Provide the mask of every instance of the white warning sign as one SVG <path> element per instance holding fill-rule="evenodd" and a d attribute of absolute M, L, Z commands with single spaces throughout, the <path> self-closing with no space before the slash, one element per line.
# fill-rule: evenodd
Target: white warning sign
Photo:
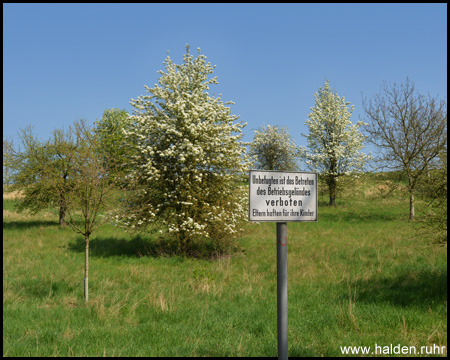
<path fill-rule="evenodd" d="M 267 221 L 272 222 L 313 221 L 317 221 L 317 173 L 307 172 L 290 172 L 272 171 L 250 170 L 249 185 L 249 221 L 255 221 L 260 222 Z"/>

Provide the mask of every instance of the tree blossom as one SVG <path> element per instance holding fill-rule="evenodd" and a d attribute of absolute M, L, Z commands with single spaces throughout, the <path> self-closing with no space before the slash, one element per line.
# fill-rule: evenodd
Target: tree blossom
<path fill-rule="evenodd" d="M 298 170 L 298 166 L 296 157 L 298 156 L 298 149 L 287 128 L 267 125 L 267 127 L 262 126 L 260 129 L 256 130 L 252 143 L 250 143 L 250 148 L 249 155 L 255 157 L 256 163 L 256 168 L 264 170 L 277 170 L 281 171 Z"/>
<path fill-rule="evenodd" d="M 330 196 L 330 205 L 334 205 L 339 185 L 338 179 L 344 175 L 353 176 L 362 172 L 370 156 L 360 152 L 364 147 L 365 136 L 360 132 L 359 128 L 366 124 L 360 121 L 353 125 L 350 118 L 355 106 L 348 107 L 350 103 L 331 91 L 328 79 L 315 95 L 315 106 L 311 108 L 311 112 L 305 122 L 309 129 L 309 134 L 305 135 L 308 143 L 309 152 L 305 147 L 301 147 L 301 153 L 305 160 L 306 166 L 313 171 L 318 172 L 328 185 Z"/>
<path fill-rule="evenodd" d="M 158 222 L 167 228 L 168 232 L 179 240 L 181 250 L 187 252 L 194 241 L 209 238 L 220 241 L 238 232 L 241 221 L 246 218 L 245 189 L 239 184 L 247 175 L 249 162 L 244 145 L 241 141 L 242 131 L 246 124 L 236 121 L 239 117 L 231 114 L 231 110 L 222 101 L 220 97 L 213 97 L 208 94 L 210 85 L 217 84 L 217 77 L 210 77 L 214 68 L 198 50 L 198 56 L 194 58 L 188 47 L 181 65 L 175 64 L 168 55 L 164 63 L 165 71 L 159 71 L 160 79 L 152 88 L 145 86 L 147 94 L 130 101 L 134 109 L 131 119 L 133 126 L 123 132 L 132 149 L 129 161 L 129 177 L 133 190 L 128 199 L 123 221 L 143 229 L 151 223 Z"/>

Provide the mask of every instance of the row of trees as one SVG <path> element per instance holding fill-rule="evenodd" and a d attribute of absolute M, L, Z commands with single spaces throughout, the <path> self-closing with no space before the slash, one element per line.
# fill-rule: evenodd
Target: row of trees
<path fill-rule="evenodd" d="M 214 186 L 213 178 L 227 179 L 231 169 L 242 176 L 253 159 L 255 168 L 277 170 L 297 170 L 300 163 L 308 169 L 319 173 L 329 192 L 330 205 L 334 205 L 340 186 L 339 177 L 361 174 L 372 157 L 362 152 L 365 139 L 377 146 L 376 162 L 391 170 L 399 170 L 407 174 L 410 203 L 410 220 L 415 219 L 414 201 L 417 187 L 424 175 L 437 167 L 439 157 L 445 156 L 447 143 L 446 102 L 416 94 L 414 86 L 407 78 L 406 84 L 389 86 L 385 83 L 380 93 L 370 100 L 364 99 L 363 104 L 367 123 L 360 121 L 353 125 L 351 118 L 354 106 L 331 90 L 328 79 L 315 95 L 315 103 L 306 121 L 309 131 L 305 136 L 309 147 L 297 147 L 286 127 L 268 126 L 257 129 L 247 158 L 241 141 L 243 124 L 233 122 L 239 118 L 231 114 L 220 98 L 214 99 L 208 95 L 209 85 L 217 83 L 217 78 L 208 78 L 214 69 L 200 53 L 195 60 L 188 48 L 182 65 L 174 64 L 169 56 L 164 64 L 167 72 L 160 71 L 159 85 L 147 89 L 148 94 L 130 102 L 136 110 L 131 117 L 125 110 L 112 109 L 105 111 L 101 121 L 96 123 L 103 149 L 114 162 L 130 170 L 126 181 L 135 183 L 134 199 L 130 199 L 127 204 L 146 203 L 146 215 L 134 213 L 133 208 L 127 209 L 128 219 L 122 223 L 142 228 L 158 219 L 173 218 L 164 224 L 184 238 L 190 234 L 205 235 L 200 229 L 203 225 L 194 220 L 200 215 L 181 219 L 178 214 L 174 220 L 172 211 L 163 210 L 162 203 L 168 203 L 166 209 L 176 208 L 176 212 L 189 213 L 198 206 L 190 201 L 198 197 L 190 187 L 199 182 L 202 188 Z M 51 141 L 42 148 L 27 127 L 20 135 L 25 150 L 15 157 L 16 171 L 13 188 L 21 188 L 25 195 L 18 208 L 36 211 L 53 203 L 59 203 L 61 226 L 65 223 L 64 198 L 55 199 L 53 191 L 40 188 L 41 183 L 32 179 L 39 176 L 39 165 L 51 159 L 57 162 L 62 180 L 67 180 L 70 158 L 61 156 L 60 149 L 73 141 L 63 130 L 55 130 Z M 8 157 L 12 145 L 4 140 L 4 175 L 9 176 L 12 162 Z M 238 193 L 234 187 L 228 186 L 229 191 L 221 195 L 225 200 L 230 193 Z M 173 201 L 181 201 L 186 206 L 174 205 Z M 139 186 L 146 188 L 144 193 L 137 190 Z M 369 135 L 363 135 L 362 129 Z"/>
<path fill-rule="evenodd" d="M 297 147 L 291 137 L 287 128 L 274 126 L 263 127 L 255 131 L 254 139 L 250 146 L 250 154 L 256 158 L 256 166 L 261 169 L 272 170 L 297 170 L 299 161 L 308 169 L 319 173 L 320 178 L 328 187 L 330 205 L 334 206 L 337 195 L 343 183 L 338 181 L 342 176 L 353 177 L 364 172 L 369 160 L 373 160 L 380 167 L 406 174 L 408 182 L 407 187 L 410 200 L 409 219 L 413 220 L 415 216 L 415 195 L 420 185 L 422 194 L 446 194 L 446 188 L 441 187 L 436 190 L 423 190 L 424 181 L 433 189 L 436 182 L 430 178 L 431 174 L 443 174 L 441 170 L 447 164 L 441 159 L 446 159 L 447 147 L 447 113 L 446 102 L 438 99 L 417 94 L 413 84 L 407 79 L 405 84 L 389 86 L 385 83 L 381 92 L 371 100 L 364 99 L 363 104 L 367 122 L 359 121 L 355 124 L 350 120 L 354 107 L 335 92 L 331 91 L 328 79 L 315 95 L 315 105 L 311 110 L 305 123 L 308 127 L 310 133 L 305 136 L 309 147 Z M 362 152 L 366 139 L 377 147 L 377 155 L 373 157 Z"/>
<path fill-rule="evenodd" d="M 306 124 L 310 133 L 305 136 L 309 147 L 297 147 L 287 128 L 269 125 L 256 130 L 253 141 L 250 145 L 250 155 L 254 157 L 256 167 L 260 169 L 290 171 L 299 169 L 299 163 L 310 170 L 319 173 L 320 180 L 326 184 L 328 189 L 330 206 L 335 206 L 336 197 L 342 186 L 338 179 L 344 176 L 354 176 L 363 172 L 371 156 L 363 153 L 365 137 L 359 129 L 366 124 L 361 121 L 354 125 L 350 120 L 354 107 L 349 107 L 350 103 L 336 93 L 331 91 L 328 79 L 315 95 L 315 106 L 311 108 Z"/>
<path fill-rule="evenodd" d="M 242 139 L 245 123 L 237 122 L 239 116 L 231 115 L 230 102 L 224 103 L 221 98 L 208 95 L 210 86 L 217 84 L 217 77 L 211 77 L 214 68 L 199 51 L 195 58 L 187 45 L 182 64 L 176 64 L 167 56 L 158 84 L 151 88 L 146 86 L 146 94 L 130 101 L 134 109 L 131 116 L 124 110 L 113 109 L 105 111 L 101 119 L 90 128 L 85 121 L 76 121 L 67 131 L 55 129 L 50 139 L 40 142 L 29 127 L 20 132 L 21 149 L 15 151 L 11 143 L 4 140 L 4 181 L 7 174 L 10 190 L 20 190 L 23 195 L 17 205 L 19 210 L 28 209 L 35 212 L 50 206 L 58 208 L 61 228 L 68 222 L 73 229 L 84 236 L 86 245 L 85 296 L 87 301 L 88 257 L 90 236 L 98 223 L 99 211 L 106 211 L 110 220 L 129 229 L 144 230 L 155 225 L 167 237 L 174 239 L 180 253 L 192 254 L 199 244 L 209 243 L 213 251 L 222 252 L 229 248 L 247 217 L 246 190 L 240 184 L 247 179 L 249 167 L 276 170 L 296 170 L 299 156 L 310 170 L 317 171 L 330 190 L 330 205 L 334 205 L 341 175 L 349 176 L 362 172 L 369 159 L 362 151 L 365 138 L 360 129 L 366 127 L 370 140 L 386 151 L 380 152 L 384 161 L 405 171 L 411 180 L 409 188 L 412 196 L 423 172 L 431 170 L 436 164 L 435 160 L 446 148 L 446 104 L 415 95 L 408 82 L 406 88 L 384 94 L 364 104 L 370 122 L 353 124 L 350 119 L 353 109 L 347 101 L 331 91 L 328 80 L 315 96 L 315 105 L 308 116 L 308 148 L 296 146 L 287 129 L 269 125 L 256 131 L 248 153 Z"/>
<path fill-rule="evenodd" d="M 161 79 L 153 88 L 146 87 L 147 94 L 130 101 L 134 109 L 132 117 L 120 110 L 107 110 L 91 129 L 84 121 L 77 121 L 66 131 L 56 129 L 49 141 L 39 141 L 28 127 L 20 135 L 22 149 L 15 151 L 13 146 L 4 141 L 4 149 L 10 150 L 3 163 L 8 169 L 9 190 L 20 190 L 23 196 L 18 200 L 18 210 L 28 209 L 34 212 L 49 206 L 59 208 L 61 227 L 68 221 L 72 229 L 85 237 L 85 300 L 88 301 L 88 260 L 90 236 L 99 222 L 98 215 L 102 210 L 119 225 L 136 230 L 144 230 L 156 224 L 165 237 L 173 239 L 180 253 L 192 254 L 203 244 L 208 243 L 211 251 L 217 253 L 225 251 L 231 246 L 247 215 L 245 190 L 241 185 L 246 179 L 250 163 L 242 137 L 242 129 L 246 126 L 231 111 L 229 105 L 233 102 L 223 103 L 221 98 L 208 95 L 209 87 L 217 82 L 217 77 L 211 77 L 213 67 L 200 52 L 194 59 L 187 46 L 182 65 L 173 63 L 168 55 L 164 63 L 166 71 L 160 71 Z"/>

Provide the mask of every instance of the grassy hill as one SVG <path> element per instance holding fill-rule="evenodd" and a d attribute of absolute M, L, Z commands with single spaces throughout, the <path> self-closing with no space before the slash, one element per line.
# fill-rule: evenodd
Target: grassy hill
<path fill-rule="evenodd" d="M 33 215 L 13 212 L 14 198 L 3 198 L 3 356 L 277 356 L 276 265 L 276 227 L 274 223 L 249 223 L 239 242 L 242 252 L 216 259 L 195 259 L 172 255 L 165 250 L 164 244 L 149 234 L 133 235 L 106 224 L 92 235 L 90 258 L 89 303 L 85 303 L 83 297 L 84 246 L 82 237 L 67 229 L 59 230 L 57 211 L 48 211 Z M 319 197 L 318 223 L 288 223 L 288 282 L 289 356 L 345 356 L 340 349 L 345 346 L 371 346 L 369 355 L 376 355 L 385 347 L 400 345 L 415 348 L 418 356 L 422 346 L 447 346 L 447 247 L 434 244 L 427 237 L 419 236 L 408 220 L 408 201 L 400 188 L 386 196 L 390 178 L 385 174 L 374 174 L 359 180 L 338 199 L 336 208 L 326 207 L 327 195 Z"/>

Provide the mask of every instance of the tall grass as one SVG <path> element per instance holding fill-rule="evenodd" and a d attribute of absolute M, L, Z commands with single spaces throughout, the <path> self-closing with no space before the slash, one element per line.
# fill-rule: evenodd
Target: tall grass
<path fill-rule="evenodd" d="M 104 225 L 92 236 L 90 264 L 90 301 L 86 304 L 83 299 L 83 255 L 82 238 L 67 228 L 59 230 L 57 213 L 50 211 L 32 215 L 13 212 L 13 199 L 3 200 L 3 356 L 277 356 L 276 301 L 276 231 L 274 223 L 248 224 L 245 233 L 239 240 L 242 251 L 215 259 L 196 259 L 173 255 L 168 244 L 150 233 L 138 235 L 125 233 L 111 225 Z M 408 203 L 399 192 L 387 197 L 382 197 L 383 185 L 373 176 L 359 181 L 357 186 L 337 200 L 337 208 L 319 206 L 319 221 L 315 223 L 288 223 L 288 300 L 289 356 L 342 356 L 340 346 L 406 345 L 413 346 L 447 345 L 447 247 L 434 245 L 425 237 L 417 236 L 408 220 Z M 328 203 L 325 194 L 319 204 Z"/>

